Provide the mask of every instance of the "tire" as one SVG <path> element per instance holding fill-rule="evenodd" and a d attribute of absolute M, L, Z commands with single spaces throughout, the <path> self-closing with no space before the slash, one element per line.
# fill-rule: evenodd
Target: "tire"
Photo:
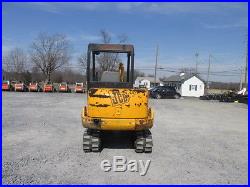
<path fill-rule="evenodd" d="M 175 94 L 174 97 L 175 99 L 179 99 L 181 97 L 177 94 Z"/>
<path fill-rule="evenodd" d="M 156 94 L 156 99 L 161 99 L 163 97 L 159 94 Z"/>

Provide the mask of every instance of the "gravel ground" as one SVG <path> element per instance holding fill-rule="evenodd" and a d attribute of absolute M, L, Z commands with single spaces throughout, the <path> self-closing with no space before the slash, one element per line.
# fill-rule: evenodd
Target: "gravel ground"
<path fill-rule="evenodd" d="M 86 96 L 82 94 L 38 93 L 25 93 L 3 92 L 2 107 L 3 111 L 2 158 L 2 183 L 7 184 L 53 184 L 57 183 L 62 184 L 129 184 L 133 183 L 144 184 L 160 184 L 164 183 L 173 184 L 248 184 L 248 119 L 247 115 L 248 105 L 236 103 L 222 103 L 211 101 L 201 101 L 197 99 L 163 100 L 151 100 L 150 102 L 155 111 L 155 124 L 152 130 L 154 145 L 153 154 L 136 154 L 131 146 L 132 142 L 128 141 L 130 134 L 116 134 L 104 136 L 104 147 L 101 153 L 83 153 L 82 148 L 82 135 L 83 129 L 81 125 L 80 112 L 86 101 Z M 145 176 L 140 176 L 138 172 L 105 172 L 101 170 L 100 165 L 101 161 L 106 159 L 112 161 L 114 156 L 122 156 L 130 160 L 151 160 L 149 170 Z"/>

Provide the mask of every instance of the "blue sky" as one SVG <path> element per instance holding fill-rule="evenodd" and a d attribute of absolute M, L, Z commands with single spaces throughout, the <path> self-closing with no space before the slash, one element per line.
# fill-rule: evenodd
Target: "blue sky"
<path fill-rule="evenodd" d="M 70 41 L 72 46 L 72 55 L 71 64 L 75 66 L 77 56 L 86 51 L 87 44 L 90 42 L 100 42 L 100 38 L 99 33 L 102 28 L 111 34 L 114 43 L 117 42 L 117 36 L 124 34 L 128 35 L 129 42 L 135 45 L 136 54 L 135 58 L 136 68 L 140 69 L 153 68 L 155 61 L 155 50 L 157 43 L 159 46 L 159 66 L 165 68 L 166 71 L 159 71 L 159 76 L 168 76 L 175 73 L 180 68 L 191 67 L 195 67 L 195 53 L 199 52 L 199 61 L 198 70 L 202 73 L 201 76 L 206 80 L 206 74 L 209 54 L 213 55 L 211 63 L 211 72 L 216 72 L 211 76 L 211 80 L 226 81 L 240 81 L 239 68 L 244 65 L 244 58 L 246 51 L 246 42 L 248 26 L 248 3 L 134 3 L 44 3 L 3 3 L 2 12 L 2 46 L 3 54 L 5 54 L 14 47 L 20 47 L 28 52 L 31 43 L 37 36 L 40 32 L 55 33 L 62 33 L 66 35 Z M 153 70 L 143 70 L 147 73 L 153 73 Z"/>

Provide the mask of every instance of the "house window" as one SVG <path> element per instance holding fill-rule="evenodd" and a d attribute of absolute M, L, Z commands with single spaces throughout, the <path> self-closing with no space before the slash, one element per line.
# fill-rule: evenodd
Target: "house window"
<path fill-rule="evenodd" d="M 189 91 L 197 91 L 197 85 L 189 85 Z"/>

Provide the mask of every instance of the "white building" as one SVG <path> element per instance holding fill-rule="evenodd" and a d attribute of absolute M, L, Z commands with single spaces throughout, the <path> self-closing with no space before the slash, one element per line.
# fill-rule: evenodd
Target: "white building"
<path fill-rule="evenodd" d="M 179 93 L 183 96 L 194 97 L 199 97 L 204 95 L 204 92 L 205 86 L 204 82 L 199 76 L 195 75 L 188 75 L 184 73 L 179 74 L 181 75 L 174 75 L 167 78 L 163 81 L 165 85 L 174 86 Z"/>
<path fill-rule="evenodd" d="M 135 81 L 134 87 L 144 87 L 148 89 L 154 86 L 154 81 L 155 83 L 154 77 L 137 77 Z M 156 85 L 163 85 L 159 79 L 156 79 Z"/>

